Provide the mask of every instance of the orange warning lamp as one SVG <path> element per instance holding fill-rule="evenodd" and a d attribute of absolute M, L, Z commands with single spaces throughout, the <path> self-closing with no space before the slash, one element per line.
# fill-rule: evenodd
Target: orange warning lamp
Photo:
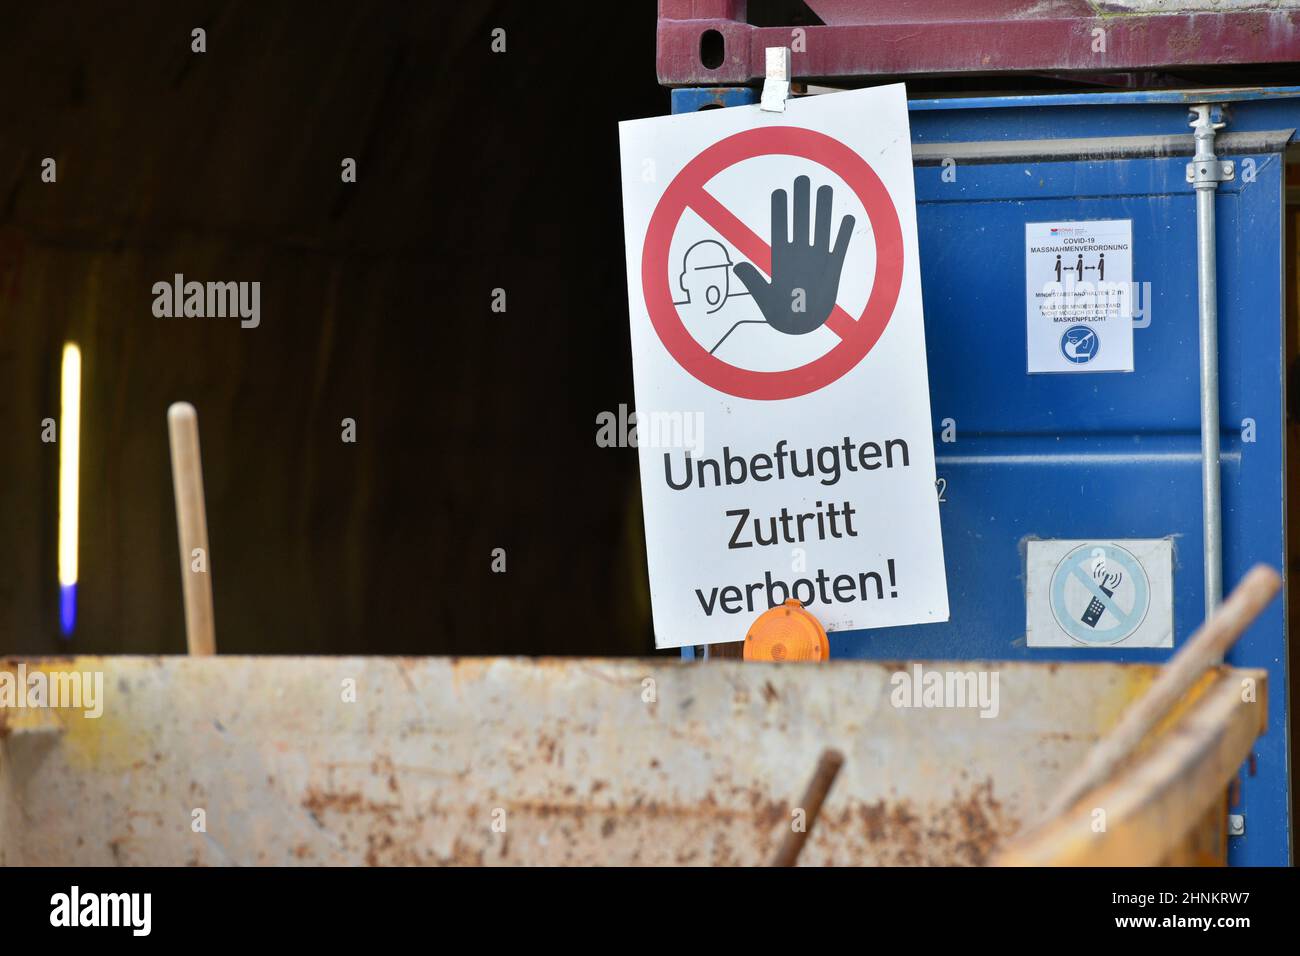
<path fill-rule="evenodd" d="M 789 599 L 782 605 L 769 609 L 756 619 L 745 638 L 743 649 L 743 659 L 749 661 L 798 661 L 821 662 L 829 659 L 830 649 L 826 632 L 815 616 L 806 610 L 798 599 Z"/>

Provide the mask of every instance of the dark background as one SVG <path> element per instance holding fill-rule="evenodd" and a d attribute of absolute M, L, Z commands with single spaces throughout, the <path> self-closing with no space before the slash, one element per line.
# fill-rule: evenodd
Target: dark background
<path fill-rule="evenodd" d="M 634 450 L 596 447 L 596 414 L 633 403 L 618 170 L 617 120 L 667 113 L 668 96 L 654 78 L 654 3 L 571 5 L 527 3 L 180 2 L 24 3 L 0 2 L 0 377 L 0 653 L 102 652 L 183 653 L 185 640 L 165 415 L 170 402 L 187 399 L 198 408 L 205 473 L 218 649 L 226 653 L 639 654 L 653 650 Z M 59 416 L 59 353 L 68 339 L 83 349 L 79 623 L 70 641 L 59 636 L 56 550 L 58 446 L 40 442 L 41 419 Z M 261 327 L 244 331 L 236 319 L 154 318 L 152 284 L 181 272 L 191 281 L 261 281 Z M 358 160 L 358 183 L 340 182 L 342 158 Z M 41 160 L 57 159 L 58 183 L 41 183 Z M 357 444 L 340 441 L 342 418 L 357 419 Z M 190 52 L 192 28 L 207 29 L 207 53 Z M 507 573 L 491 573 L 492 549 L 506 549 Z M 493 28 L 506 30 L 506 53 L 490 51 Z M 493 289 L 506 290 L 507 312 L 491 311 Z"/>

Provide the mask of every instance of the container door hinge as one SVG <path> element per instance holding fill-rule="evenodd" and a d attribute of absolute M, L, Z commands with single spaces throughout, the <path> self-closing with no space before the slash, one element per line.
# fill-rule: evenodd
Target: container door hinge
<path fill-rule="evenodd" d="M 1194 161 L 1186 164 L 1186 182 L 1195 185 L 1203 183 L 1210 183 L 1214 184 L 1231 181 L 1235 178 L 1235 163 L 1230 160 L 1213 160 L 1200 162 Z"/>
<path fill-rule="evenodd" d="M 1225 108 L 1219 104 L 1199 104 L 1191 107 L 1189 124 L 1193 129 L 1195 147 L 1194 156 L 1186 166 L 1185 176 L 1188 183 L 1199 189 L 1214 189 L 1218 183 L 1230 181 L 1235 178 L 1235 165 L 1233 161 L 1219 159 L 1215 154 L 1215 133 L 1226 125 L 1227 115 Z"/>

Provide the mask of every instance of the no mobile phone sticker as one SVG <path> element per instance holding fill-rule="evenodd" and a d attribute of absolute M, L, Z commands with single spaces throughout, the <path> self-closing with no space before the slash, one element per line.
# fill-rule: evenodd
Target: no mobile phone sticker
<path fill-rule="evenodd" d="M 904 88 L 895 86 L 792 100 L 784 114 L 743 107 L 623 123 L 620 129 L 631 329 L 638 417 L 678 413 L 703 423 L 690 446 L 639 448 L 656 644 L 662 647 L 741 640 L 755 616 L 793 596 L 806 604 L 830 631 L 941 621 L 948 616 L 926 370 L 909 131 Z"/>
<path fill-rule="evenodd" d="M 1173 647 L 1172 576 L 1172 542 L 1168 539 L 1132 539 L 1128 540 L 1034 540 L 1027 543 L 1027 644 L 1031 647 Z"/>

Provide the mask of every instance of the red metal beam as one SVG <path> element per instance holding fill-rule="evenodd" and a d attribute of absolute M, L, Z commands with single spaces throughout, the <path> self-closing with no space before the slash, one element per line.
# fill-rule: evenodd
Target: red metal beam
<path fill-rule="evenodd" d="M 793 76 L 804 80 L 879 76 L 1011 73 L 1104 73 L 1188 67 L 1300 62 L 1300 0 L 1283 0 L 1262 10 L 1256 0 L 1167 0 L 1158 7 L 1154 0 L 965 0 L 959 12 L 950 5 L 907 0 L 809 0 L 807 6 L 824 24 L 800 27 L 751 25 L 744 0 L 659 0 L 657 73 L 664 85 L 719 85 L 748 83 L 763 77 L 765 47 L 791 46 Z M 721 56 L 721 63 L 711 68 L 702 60 L 702 51 Z"/>

